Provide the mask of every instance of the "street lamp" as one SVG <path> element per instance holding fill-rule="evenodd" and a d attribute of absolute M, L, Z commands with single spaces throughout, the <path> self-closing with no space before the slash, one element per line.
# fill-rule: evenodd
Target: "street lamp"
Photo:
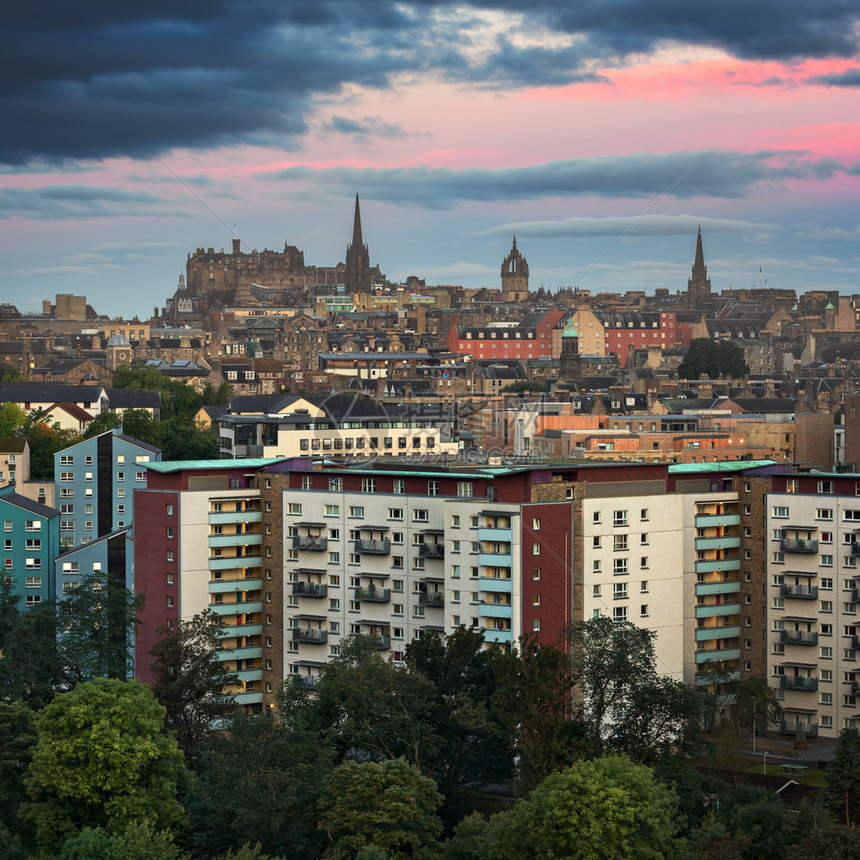
<path fill-rule="evenodd" d="M 766 760 L 769 754 L 769 752 L 764 750 L 763 755 L 763 774 L 766 775 Z"/>

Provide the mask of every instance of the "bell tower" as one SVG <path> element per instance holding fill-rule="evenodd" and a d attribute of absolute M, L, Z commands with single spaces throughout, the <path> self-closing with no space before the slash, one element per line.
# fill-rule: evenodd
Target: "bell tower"
<path fill-rule="evenodd" d="M 526 260 L 518 250 L 515 235 L 511 250 L 503 262 L 501 268 L 501 297 L 503 302 L 525 302 L 529 296 L 528 282 L 529 278 L 529 268 Z"/>

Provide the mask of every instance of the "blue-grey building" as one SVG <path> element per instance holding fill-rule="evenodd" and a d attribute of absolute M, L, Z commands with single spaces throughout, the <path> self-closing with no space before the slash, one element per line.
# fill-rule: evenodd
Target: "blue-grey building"
<path fill-rule="evenodd" d="M 4 550 L 3 555 L 3 576 L 12 583 L 14 592 L 19 596 L 19 609 L 36 605 L 55 596 L 53 562 L 59 552 L 59 511 L 14 492 L 14 487 L 10 486 L 0 489 L 0 519 L 3 523 Z"/>
<path fill-rule="evenodd" d="M 56 503 L 60 511 L 60 549 L 66 550 L 127 527 L 133 523 L 133 497 L 135 489 L 146 488 L 147 474 L 145 463 L 162 460 L 160 449 L 125 435 L 117 428 L 70 446 L 55 455 Z"/>

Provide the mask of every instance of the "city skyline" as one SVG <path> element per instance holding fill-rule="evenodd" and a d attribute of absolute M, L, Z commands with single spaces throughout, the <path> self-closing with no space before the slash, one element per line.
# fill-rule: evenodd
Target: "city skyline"
<path fill-rule="evenodd" d="M 526 16 L 506 0 L 476 0 L 454 6 L 429 2 L 331 3 L 221 3 L 202 11 L 189 3 L 131 9 L 96 3 L 77 11 L 74 20 L 16 8 L 9 23 L 0 148 L 0 209 L 6 240 L 0 253 L 0 299 L 32 312 L 57 292 L 83 293 L 100 313 L 147 315 L 174 290 L 188 254 L 200 246 L 229 249 L 235 232 L 246 250 L 297 245 L 310 265 L 329 266 L 343 260 L 352 231 L 352 200 L 358 189 L 370 262 L 395 281 L 414 274 L 430 283 L 499 287 L 499 267 L 514 233 L 531 269 L 531 288 L 578 285 L 591 291 L 685 289 L 700 223 L 713 290 L 754 286 L 859 292 L 860 232 L 855 201 L 860 182 L 860 71 L 857 10 L 837 0 L 795 6 L 768 1 L 696 7 L 672 2 L 534 3 Z"/>

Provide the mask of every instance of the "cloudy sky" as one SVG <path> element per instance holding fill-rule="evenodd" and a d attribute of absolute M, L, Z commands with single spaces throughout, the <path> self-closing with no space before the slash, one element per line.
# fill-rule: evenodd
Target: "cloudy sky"
<path fill-rule="evenodd" d="M 139 3 L 46 1 L 7 8 L 0 38 L 0 299 L 31 311 L 57 292 L 85 294 L 100 313 L 149 315 L 174 290 L 189 251 L 199 247 L 229 248 L 235 231 L 248 250 L 298 245 L 308 264 L 332 265 L 342 259 L 351 234 L 352 198 L 358 189 L 371 259 L 393 280 L 416 274 L 429 282 L 495 286 L 513 232 L 530 264 L 532 287 L 576 284 L 594 291 L 685 287 L 700 223 L 714 289 L 755 285 L 860 292 L 860 6 L 856 0 L 533 0 L 469 0 L 456 4 L 376 0 L 155 0 Z"/>

